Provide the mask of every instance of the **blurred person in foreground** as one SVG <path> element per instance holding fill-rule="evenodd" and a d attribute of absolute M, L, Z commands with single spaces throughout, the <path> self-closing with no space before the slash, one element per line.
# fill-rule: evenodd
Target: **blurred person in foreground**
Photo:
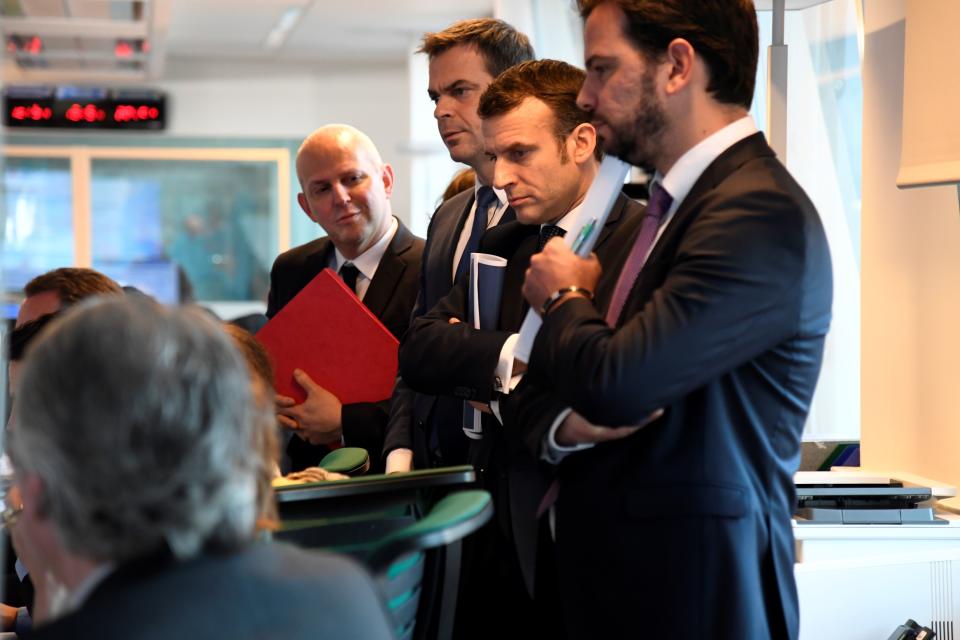
<path fill-rule="evenodd" d="M 110 300 L 73 310 L 49 328 L 31 350 L 20 377 L 17 415 L 9 437 L 9 449 L 22 502 L 10 532 L 31 573 L 47 572 L 67 589 L 61 611 L 35 611 L 35 638 L 237 638 L 391 637 L 383 608 L 367 575 L 350 561 L 264 542 L 255 544 L 260 461 L 250 453 L 269 413 L 253 399 L 249 375 L 240 357 L 218 325 L 199 311 L 167 309 L 138 300 Z M 37 600 L 47 596 L 38 582 Z"/>

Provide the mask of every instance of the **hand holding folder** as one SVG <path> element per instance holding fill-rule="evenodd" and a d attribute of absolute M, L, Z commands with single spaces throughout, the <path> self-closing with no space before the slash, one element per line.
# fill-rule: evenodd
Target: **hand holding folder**
<path fill-rule="evenodd" d="M 396 377 L 398 341 L 380 321 L 363 304 L 331 269 L 324 269 L 255 335 L 270 354 L 275 373 L 274 384 L 278 393 L 302 402 L 307 395 L 294 378 L 294 369 L 302 369 L 318 384 L 331 392 L 344 404 L 380 401 L 390 397 Z"/>

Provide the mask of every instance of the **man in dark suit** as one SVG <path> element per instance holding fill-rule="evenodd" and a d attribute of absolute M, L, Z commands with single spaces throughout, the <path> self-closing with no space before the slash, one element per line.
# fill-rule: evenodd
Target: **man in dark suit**
<path fill-rule="evenodd" d="M 606 314 L 569 286 L 592 289 L 600 271 L 597 261 L 580 259 L 556 242 L 532 259 L 523 294 L 534 308 L 560 293 L 545 315 L 514 410 L 531 448 L 560 463 L 558 484 L 544 503 L 554 502 L 558 567 L 565 619 L 574 638 L 602 637 L 631 628 L 669 628 L 671 638 L 795 639 L 799 630 L 791 517 L 794 506 L 793 475 L 799 464 L 801 434 L 817 380 L 831 311 L 832 285 L 829 251 L 817 211 L 765 142 L 747 114 L 752 99 L 758 48 L 756 13 L 746 0 L 583 0 L 587 79 L 577 101 L 589 111 L 608 152 L 656 171 L 646 215 L 624 265 Z M 633 426 L 658 409 L 662 415 L 640 429 Z M 626 433 L 629 437 L 607 443 L 596 441 Z"/>
<path fill-rule="evenodd" d="M 547 239 L 570 230 L 586 192 L 596 176 L 599 164 L 595 130 L 584 111 L 576 106 L 576 97 L 585 77 L 582 71 L 560 61 L 542 60 L 522 63 L 501 74 L 484 93 L 479 106 L 487 152 L 494 164 L 493 185 L 505 190 L 518 219 L 488 231 L 481 243 L 481 250 L 507 258 L 502 296 L 499 302 L 499 317 L 495 331 L 477 331 L 466 322 L 456 322 L 468 318 L 466 282 L 460 281 L 444 299 L 423 317 L 415 321 L 400 347 L 401 373 L 411 386 L 421 391 L 455 396 L 486 405 L 511 389 L 516 334 L 528 309 L 520 290 L 531 257 Z M 536 516 L 537 503 L 549 485 L 549 478 L 541 473 L 536 460 L 506 437 L 513 425 L 501 424 L 489 413 L 483 419 L 481 436 L 470 444 L 469 461 L 480 471 L 483 484 L 495 497 L 498 517 L 476 538 L 477 556 L 466 576 L 472 588 L 466 593 L 461 632 L 488 638 L 498 630 L 488 611 L 496 610 L 512 620 L 512 629 L 518 636 L 535 636 L 546 631 L 534 614 L 539 604 L 555 609 L 555 602 L 542 598 L 546 575 L 537 575 L 538 522 Z M 641 206 L 620 195 L 595 245 L 600 260 L 615 270 L 640 217 Z M 597 293 L 602 303 L 607 294 L 605 290 Z M 548 620 L 559 623 L 558 615 Z"/>
<path fill-rule="evenodd" d="M 534 58 L 528 38 L 503 21 L 491 19 L 472 19 L 456 22 L 441 32 L 425 34 L 419 52 L 429 55 L 429 96 L 436 106 L 434 112 L 440 134 L 453 160 L 469 165 L 476 173 L 475 187 L 443 202 L 431 218 L 420 276 L 420 294 L 414 313 L 417 318 L 430 309 L 449 292 L 453 283 L 467 271 L 470 253 L 476 251 L 480 238 L 486 229 L 515 218 L 503 191 L 492 188 L 492 167 L 484 152 L 477 107 L 480 96 L 494 78 L 513 65 Z M 401 379 L 395 389 L 384 452 L 388 471 L 402 471 L 417 467 L 463 464 L 469 441 L 462 431 L 463 402 L 457 400 L 412 392 Z"/>
<path fill-rule="evenodd" d="M 333 268 L 398 340 L 407 328 L 419 285 L 418 276 L 424 243 L 391 214 L 390 201 L 394 178 L 391 166 L 383 162 L 375 146 L 364 133 L 345 125 L 327 125 L 312 133 L 298 150 L 296 165 L 302 190 L 297 199 L 305 213 L 326 231 L 327 236 L 290 250 L 279 256 L 272 267 L 267 316 L 272 317 L 324 268 Z M 290 439 L 287 449 L 293 471 L 316 465 L 329 450 L 329 444 L 343 444 L 368 450 L 374 471 L 382 469 L 380 458 L 387 421 L 389 398 L 379 402 L 342 405 L 334 395 L 313 381 L 304 371 L 295 371 L 295 378 L 308 395 L 301 405 L 286 397 L 277 397 L 281 422 L 298 436 Z"/>
<path fill-rule="evenodd" d="M 114 299 L 64 312 L 35 342 L 22 371 L 16 418 L 8 442 L 19 499 L 10 531 L 21 558 L 38 580 L 33 612 L 36 638 L 295 638 L 336 637 L 393 638 L 386 614 L 371 578 L 352 561 L 258 540 L 256 526 L 261 506 L 257 488 L 263 473 L 262 429 L 273 429 L 273 407 L 256 401 L 246 365 L 220 326 L 200 310 L 168 309 L 140 299 Z"/>

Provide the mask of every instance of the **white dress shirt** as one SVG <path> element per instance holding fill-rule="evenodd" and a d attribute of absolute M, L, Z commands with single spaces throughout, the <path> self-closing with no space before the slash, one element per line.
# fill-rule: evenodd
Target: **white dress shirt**
<path fill-rule="evenodd" d="M 348 260 L 335 248 L 333 264 L 330 266 L 338 273 L 343 265 L 348 262 L 354 265 L 359 271 L 356 286 L 356 293 L 358 298 L 363 299 L 377 270 L 384 253 L 397 232 L 399 225 L 398 220 L 392 217 L 390 226 L 385 234 L 373 245 L 353 260 Z"/>
<path fill-rule="evenodd" d="M 520 382 L 522 375 L 513 375 L 513 367 L 515 360 L 515 352 L 519 337 L 518 332 L 509 336 L 502 346 L 497 366 L 494 373 L 494 390 L 503 394 L 509 394 Z M 569 234 L 572 223 L 577 219 L 582 206 L 581 202 L 553 224 L 559 227 Z M 490 404 L 491 410 L 498 421 L 502 423 L 498 401 L 494 398 Z"/>

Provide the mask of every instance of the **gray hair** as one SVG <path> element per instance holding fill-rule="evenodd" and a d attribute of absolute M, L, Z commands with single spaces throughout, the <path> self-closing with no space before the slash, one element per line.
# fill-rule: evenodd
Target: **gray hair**
<path fill-rule="evenodd" d="M 44 508 L 68 549 L 86 558 L 117 563 L 159 550 L 165 542 L 178 558 L 190 557 L 206 547 L 233 547 L 252 539 L 257 512 L 256 489 L 258 454 L 252 450 L 262 418 L 253 401 L 249 376 L 243 361 L 219 326 L 199 310 L 165 309 L 148 301 L 106 299 L 77 307 L 55 323 L 28 353 L 19 388 L 16 417 L 10 436 L 10 455 L 17 471 L 37 473 L 44 485 Z"/>

